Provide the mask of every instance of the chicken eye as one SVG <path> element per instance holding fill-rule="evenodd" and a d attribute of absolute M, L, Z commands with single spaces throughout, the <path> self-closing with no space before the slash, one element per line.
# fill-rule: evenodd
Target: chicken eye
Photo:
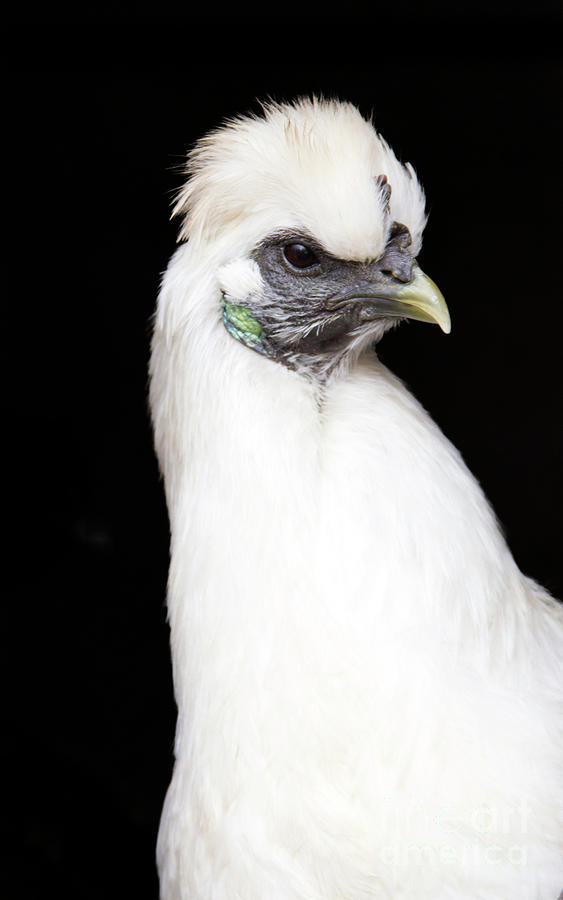
<path fill-rule="evenodd" d="M 285 246 L 283 250 L 284 256 L 291 266 L 300 269 L 304 269 L 309 268 L 318 263 L 318 259 L 312 250 L 304 244 L 300 243 L 292 243 Z"/>

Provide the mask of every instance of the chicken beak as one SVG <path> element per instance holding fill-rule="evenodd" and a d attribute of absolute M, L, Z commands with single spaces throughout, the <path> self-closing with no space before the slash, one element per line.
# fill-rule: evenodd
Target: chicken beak
<path fill-rule="evenodd" d="M 360 317 L 362 321 L 369 321 L 381 318 L 413 319 L 438 324 L 445 333 L 449 333 L 451 329 L 450 315 L 442 293 L 434 282 L 415 263 L 412 268 L 412 276 L 409 282 L 402 282 L 395 277 L 379 274 L 377 281 L 360 284 L 356 283 L 352 289 L 334 296 L 326 301 L 327 309 L 331 311 L 353 304 L 361 303 Z"/>
<path fill-rule="evenodd" d="M 413 277 L 410 282 L 401 285 L 396 288 L 390 288 L 389 292 L 385 291 L 386 298 L 397 304 L 396 316 L 438 324 L 444 333 L 448 334 L 451 330 L 451 320 L 445 300 L 437 285 L 415 264 L 413 271 Z"/>

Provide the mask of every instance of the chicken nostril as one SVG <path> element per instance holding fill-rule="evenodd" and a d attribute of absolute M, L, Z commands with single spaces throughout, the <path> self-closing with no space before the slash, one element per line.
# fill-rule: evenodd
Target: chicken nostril
<path fill-rule="evenodd" d="M 381 270 L 381 274 L 386 277 L 392 279 L 403 282 L 405 279 L 403 274 L 394 269 L 390 269 L 386 268 Z"/>

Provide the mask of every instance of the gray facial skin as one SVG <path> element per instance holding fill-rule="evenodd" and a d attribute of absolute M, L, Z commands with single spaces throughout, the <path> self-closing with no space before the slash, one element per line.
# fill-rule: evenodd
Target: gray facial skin
<path fill-rule="evenodd" d="M 305 372 L 322 381 L 336 368 L 353 346 L 378 341 L 386 330 L 401 319 L 412 318 L 438 323 L 446 332 L 450 329 L 449 316 L 442 296 L 432 281 L 421 272 L 412 254 L 412 241 L 408 227 L 393 222 L 383 254 L 377 260 L 360 262 L 336 258 L 309 235 L 302 232 L 282 231 L 271 234 L 258 245 L 251 256 L 259 267 L 265 290 L 259 297 L 247 297 L 243 306 L 234 305 L 224 298 L 224 324 L 232 335 L 257 351 L 293 369 Z"/>
<path fill-rule="evenodd" d="M 379 293 L 385 294 L 391 285 L 408 283 L 411 279 L 414 260 L 409 252 L 411 237 L 406 226 L 394 223 L 383 255 L 376 261 L 367 263 L 338 259 L 327 252 L 310 235 L 293 232 L 279 232 L 269 236 L 254 250 L 253 257 L 259 267 L 266 288 L 265 297 L 259 306 L 251 310 L 264 328 L 264 336 L 276 358 L 293 368 L 296 364 L 317 370 L 334 367 L 360 331 L 374 331 L 374 341 L 395 321 L 385 319 L 385 330 L 379 312 L 363 298 Z M 302 244 L 311 250 L 318 262 L 308 268 L 296 268 L 287 259 L 283 249 L 294 244 Z M 376 320 L 380 327 L 374 329 L 373 325 Z"/>

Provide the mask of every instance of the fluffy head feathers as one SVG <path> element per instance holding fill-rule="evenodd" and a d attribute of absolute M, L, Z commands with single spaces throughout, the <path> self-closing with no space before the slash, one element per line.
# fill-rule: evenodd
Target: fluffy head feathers
<path fill-rule="evenodd" d="M 303 230 L 310 233 L 333 255 L 342 259 L 375 259 L 382 253 L 391 221 L 404 222 L 412 236 L 414 253 L 418 252 L 425 223 L 424 195 L 411 166 L 399 163 L 391 149 L 352 104 L 304 98 L 294 104 L 267 104 L 262 117 L 242 117 L 231 120 L 199 141 L 189 156 L 187 164 L 188 181 L 179 194 L 173 213 L 184 216 L 180 237 L 202 242 L 219 241 L 228 233 L 230 250 L 244 254 L 271 231 L 282 228 Z M 381 175 L 387 176 L 390 191 Z"/>

